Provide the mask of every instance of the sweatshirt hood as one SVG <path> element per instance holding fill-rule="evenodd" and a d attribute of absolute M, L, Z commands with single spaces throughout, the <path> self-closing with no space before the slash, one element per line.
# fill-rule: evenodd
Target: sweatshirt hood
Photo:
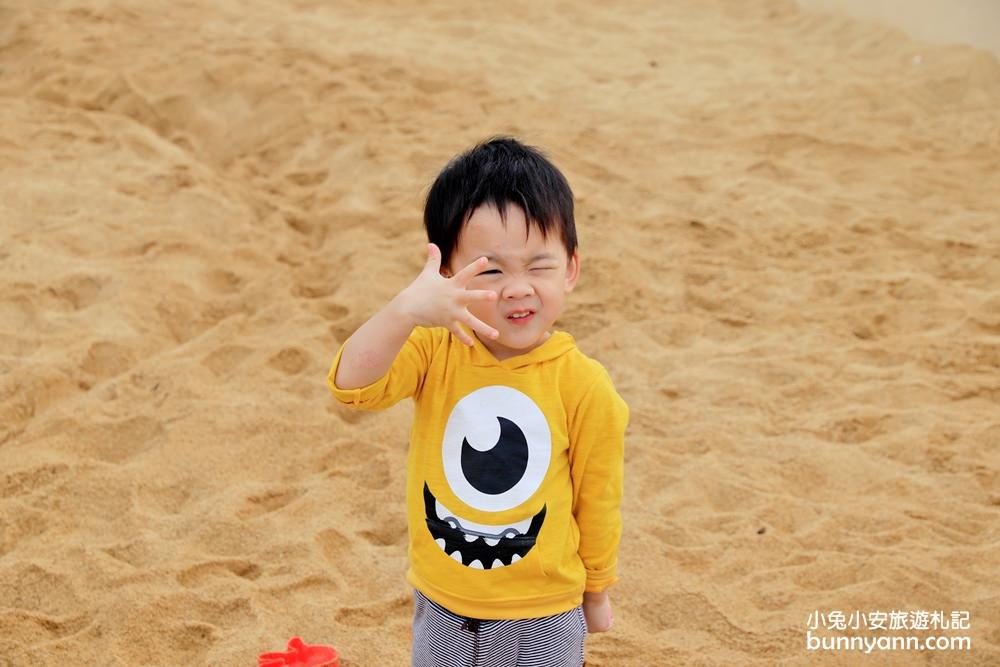
<path fill-rule="evenodd" d="M 513 370 L 554 359 L 568 353 L 576 347 L 575 340 L 572 335 L 564 331 L 553 331 L 547 340 L 535 348 L 525 353 L 516 355 L 503 360 L 498 360 L 485 346 L 473 332 L 472 337 L 474 343 L 470 351 L 472 364 L 478 366 L 498 366 L 509 370 Z"/>

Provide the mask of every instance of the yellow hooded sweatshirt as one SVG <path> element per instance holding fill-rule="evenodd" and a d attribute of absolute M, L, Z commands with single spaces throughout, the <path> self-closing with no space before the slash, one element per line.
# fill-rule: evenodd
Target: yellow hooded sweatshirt
<path fill-rule="evenodd" d="M 339 402 L 365 409 L 384 409 L 409 396 L 415 399 L 415 415 L 409 438 L 406 490 L 409 542 L 407 580 L 420 592 L 456 614 L 479 619 L 535 618 L 564 612 L 581 604 L 583 591 L 598 592 L 617 581 L 617 553 L 621 532 L 624 433 L 629 411 L 602 364 L 582 354 L 570 333 L 557 331 L 532 351 L 500 361 L 474 335 L 471 347 L 460 342 L 447 329 L 415 327 L 386 375 L 364 388 L 339 389 L 334 381 L 344 347 L 338 351 L 328 377 L 328 385 Z"/>

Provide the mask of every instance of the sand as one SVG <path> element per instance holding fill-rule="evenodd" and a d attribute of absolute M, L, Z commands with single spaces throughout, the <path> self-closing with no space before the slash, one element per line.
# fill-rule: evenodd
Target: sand
<path fill-rule="evenodd" d="M 358 325 L 414 277 L 423 263 L 422 202 L 430 182 L 449 156 L 494 133 L 511 133 L 548 151 L 575 187 L 583 275 L 558 325 L 607 366 L 630 407 L 620 582 L 611 589 L 616 627 L 586 640 L 588 667 L 671 665 L 996 665 L 1000 659 L 1000 64 L 987 50 L 918 41 L 897 30 L 776 1 L 487 4 L 230 0 L 165 3 L 113 0 L 0 3 L 0 665 L 248 665 L 294 636 L 339 647 L 345 667 L 408 665 L 412 600 L 405 575 L 404 465 L 411 404 L 372 416 L 336 407 L 324 383 L 335 349 Z M 809 651 L 807 617 L 833 611 L 969 611 L 971 625 L 972 651 Z"/>
<path fill-rule="evenodd" d="M 798 4 L 806 9 L 827 11 L 841 15 L 846 14 L 862 19 L 899 28 L 918 39 L 942 44 L 959 43 L 985 49 L 1000 57 L 1000 4 L 992 0 L 881 0 L 798 0 Z"/>

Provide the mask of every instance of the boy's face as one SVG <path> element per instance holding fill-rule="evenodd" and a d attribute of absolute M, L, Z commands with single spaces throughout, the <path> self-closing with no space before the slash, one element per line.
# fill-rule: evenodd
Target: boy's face
<path fill-rule="evenodd" d="M 542 344 L 551 335 L 549 330 L 560 313 L 566 296 L 574 287 L 579 274 L 579 259 L 577 251 L 568 256 L 559 234 L 550 232 L 545 239 L 536 226 L 528 226 L 524 212 L 519 206 L 508 204 L 505 226 L 498 210 L 490 204 L 484 204 L 476 209 L 461 231 L 447 267 L 441 270 L 447 277 L 484 255 L 490 262 L 468 284 L 467 289 L 496 291 L 498 298 L 495 302 L 477 301 L 469 305 L 469 311 L 476 317 L 495 328 L 500 334 L 497 339 L 483 339 L 473 332 L 490 352 L 499 360 L 525 353 Z"/>

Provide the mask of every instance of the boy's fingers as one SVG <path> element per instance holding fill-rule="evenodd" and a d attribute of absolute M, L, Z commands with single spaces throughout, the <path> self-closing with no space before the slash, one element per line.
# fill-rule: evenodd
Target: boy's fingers
<path fill-rule="evenodd" d="M 467 314 L 464 319 L 464 322 L 474 330 L 490 338 L 497 338 L 499 333 L 494 328 L 483 322 L 471 314 Z"/>
<path fill-rule="evenodd" d="M 471 278 L 488 263 L 485 257 L 480 257 L 464 267 L 454 275 L 454 278 L 459 285 L 463 286 L 468 283 Z"/>
<path fill-rule="evenodd" d="M 496 300 L 497 296 L 496 292 L 488 290 L 466 290 L 462 296 L 466 297 L 462 300 L 466 303 L 483 300 L 486 301 L 491 301 Z"/>
<path fill-rule="evenodd" d="M 463 343 L 469 346 L 473 345 L 472 339 L 465 332 L 461 327 L 456 321 L 450 329 Z"/>
<path fill-rule="evenodd" d="M 435 274 L 439 273 L 441 256 L 440 249 L 433 243 L 429 243 L 427 247 L 428 258 L 425 264 L 425 270 L 432 270 Z"/>

